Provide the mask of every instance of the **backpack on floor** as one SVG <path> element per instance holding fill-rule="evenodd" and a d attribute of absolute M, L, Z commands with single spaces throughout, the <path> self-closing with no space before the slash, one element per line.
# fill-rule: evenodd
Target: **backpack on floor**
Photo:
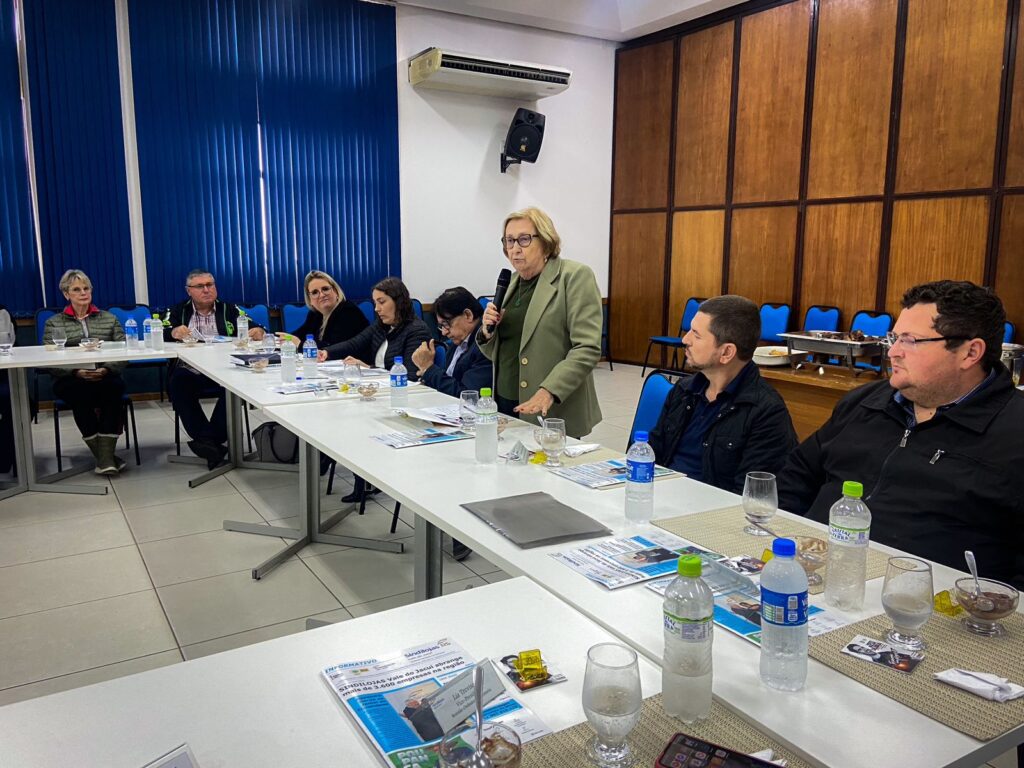
<path fill-rule="evenodd" d="M 260 462 L 295 464 L 299 462 L 299 441 L 295 435 L 275 421 L 271 421 L 261 425 L 252 432 L 258 458 Z"/>

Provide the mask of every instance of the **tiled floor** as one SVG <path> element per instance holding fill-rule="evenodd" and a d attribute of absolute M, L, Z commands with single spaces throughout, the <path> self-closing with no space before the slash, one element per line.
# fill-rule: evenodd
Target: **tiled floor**
<path fill-rule="evenodd" d="M 223 531 L 223 519 L 295 525 L 296 476 L 289 473 L 238 469 L 191 490 L 185 480 L 199 471 L 193 466 L 165 462 L 173 446 L 173 415 L 166 403 L 144 402 L 135 406 L 144 462 L 111 481 L 86 473 L 69 482 L 111 485 L 107 496 L 28 493 L 0 503 L 0 705 L 103 681 L 304 630 L 306 618 L 340 621 L 407 604 L 413 600 L 413 519 L 403 511 L 396 534 L 388 534 L 392 509 L 386 496 L 373 500 L 362 518 L 352 515 L 335 529 L 350 535 L 402 539 L 407 551 L 401 555 L 316 544 L 257 582 L 250 578 L 250 568 L 283 546 L 283 540 Z M 642 382 L 638 367 L 616 364 L 613 373 L 604 362 L 594 372 L 604 418 L 587 439 L 624 451 Z M 507 577 L 476 553 L 461 563 L 445 558 L 444 591 L 463 590 Z M 53 426 L 46 413 L 33 430 L 41 472 L 55 470 Z M 69 417 L 61 420 L 64 453 L 81 462 L 87 453 Z M 352 488 L 347 476 L 339 475 L 334 495 L 322 499 L 325 514 L 341 508 L 340 497 Z M 992 762 L 998 768 L 1017 768 L 1014 752 Z M 253 428 L 260 420 L 258 412 L 250 412 Z"/>

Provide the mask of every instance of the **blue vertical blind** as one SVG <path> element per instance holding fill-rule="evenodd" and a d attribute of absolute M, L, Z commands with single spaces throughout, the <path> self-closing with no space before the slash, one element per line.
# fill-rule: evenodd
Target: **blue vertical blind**
<path fill-rule="evenodd" d="M 46 303 L 63 303 L 56 286 L 62 273 L 71 267 L 85 270 L 94 281 L 96 302 L 108 305 L 135 301 L 125 167 L 114 3 L 91 0 L 35 0 L 24 7 L 35 164 Z"/>
<path fill-rule="evenodd" d="M 220 295 L 235 302 L 275 304 L 299 300 L 303 275 L 313 267 L 332 272 L 352 296 L 368 295 L 370 286 L 399 263 L 399 230 L 395 26 L 393 8 L 343 0 L 129 0 L 138 148 L 151 304 L 164 304 L 182 297 L 184 273 L 195 267 L 208 267 L 217 277 Z"/>
<path fill-rule="evenodd" d="M 28 182 L 28 170 L 23 118 L 17 46 L 17 26 L 13 0 L 0 0 L 0 271 L 3 275 L 0 285 L 0 302 L 13 312 L 26 313 L 37 309 L 42 302 Z"/>

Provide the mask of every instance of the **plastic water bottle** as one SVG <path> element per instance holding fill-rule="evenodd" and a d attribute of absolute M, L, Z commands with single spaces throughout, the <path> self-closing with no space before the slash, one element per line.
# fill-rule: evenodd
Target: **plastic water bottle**
<path fill-rule="evenodd" d="M 150 336 L 151 348 L 156 351 L 160 351 L 164 349 L 163 324 L 158 313 L 154 313 L 151 320 L 151 331 Z"/>
<path fill-rule="evenodd" d="M 280 353 L 281 363 L 281 380 L 283 384 L 293 384 L 297 378 L 296 363 L 296 347 L 290 336 L 285 338 L 281 345 Z"/>
<path fill-rule="evenodd" d="M 808 586 L 806 571 L 795 561 L 796 545 L 792 539 L 775 539 L 772 547 L 773 557 L 765 566 L 761 575 L 761 634 L 760 677 L 765 684 L 778 690 L 795 691 L 803 688 L 807 674 L 808 632 L 807 628 Z"/>
<path fill-rule="evenodd" d="M 663 608 L 664 648 L 662 671 L 662 689 L 663 703 L 666 713 L 688 723 L 707 718 L 710 714 L 712 702 L 713 593 L 701 577 L 703 564 L 699 557 L 691 555 L 678 559 L 678 575 L 666 589 Z"/>
<path fill-rule="evenodd" d="M 391 408 L 405 408 L 408 404 L 408 381 L 407 370 L 403 363 L 403 357 L 397 355 L 394 359 L 394 363 L 390 371 L 390 386 Z"/>
<path fill-rule="evenodd" d="M 240 313 L 237 319 L 236 326 L 238 340 L 248 340 L 249 323 L 249 319 L 244 313 Z"/>
<path fill-rule="evenodd" d="M 824 598 L 828 604 L 845 611 L 857 611 L 863 607 L 865 588 L 867 558 L 870 536 L 871 514 L 866 504 L 862 501 L 863 487 L 860 482 L 846 481 L 843 485 L 843 496 L 830 508 L 828 554 Z"/>
<path fill-rule="evenodd" d="M 126 342 L 126 349 L 131 350 L 137 350 L 139 345 L 138 332 L 138 324 L 134 318 L 129 317 L 126 322 L 124 327 Z"/>
<path fill-rule="evenodd" d="M 317 363 L 318 347 L 312 334 L 308 334 L 305 341 L 302 345 L 302 378 L 307 381 L 316 379 L 317 375 Z"/>
<path fill-rule="evenodd" d="M 497 460 L 498 438 L 498 413 L 496 401 L 492 397 L 492 389 L 482 387 L 477 405 L 475 421 L 475 454 L 477 463 L 484 464 L 495 464 Z"/>
<path fill-rule="evenodd" d="M 626 455 L 628 470 L 625 494 L 625 515 L 628 520 L 634 522 L 648 522 L 652 518 L 654 497 L 654 477 L 655 457 L 653 449 L 648 445 L 648 433 L 644 431 L 637 431 L 632 445 Z"/>
<path fill-rule="evenodd" d="M 153 349 L 152 338 L 153 320 L 148 316 L 143 323 L 143 348 L 149 350 Z"/>

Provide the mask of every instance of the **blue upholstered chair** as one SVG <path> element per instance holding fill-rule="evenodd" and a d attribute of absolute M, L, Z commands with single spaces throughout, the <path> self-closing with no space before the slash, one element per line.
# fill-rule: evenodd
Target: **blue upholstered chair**
<path fill-rule="evenodd" d="M 269 308 L 264 304 L 248 305 L 237 304 L 238 308 L 250 317 L 253 322 L 263 328 L 267 332 L 271 332 Z"/>
<path fill-rule="evenodd" d="M 1003 343 L 1006 344 L 1012 343 L 1015 333 L 1015 325 L 1011 322 L 1007 321 L 1004 326 L 1004 330 Z"/>
<path fill-rule="evenodd" d="M 762 340 L 781 345 L 785 341 L 778 335 L 787 331 L 791 309 L 789 305 L 784 303 L 765 303 L 760 306 L 761 326 L 761 336 Z"/>
<path fill-rule="evenodd" d="M 803 331 L 828 331 L 833 332 L 838 330 L 840 319 L 840 310 L 836 307 L 816 305 L 808 308 L 804 318 Z"/>
<path fill-rule="evenodd" d="M 363 300 L 358 303 L 358 307 L 367 319 L 368 323 L 372 325 L 376 320 L 376 315 L 374 311 L 374 306 L 372 301 L 368 300 Z"/>
<path fill-rule="evenodd" d="M 308 313 L 307 307 L 303 304 L 286 304 L 282 306 L 282 331 L 289 333 L 294 329 L 299 328 L 304 323 Z"/>
<path fill-rule="evenodd" d="M 666 346 L 673 349 L 672 364 L 673 369 L 678 367 L 678 350 L 683 348 L 683 337 L 689 331 L 693 318 L 697 312 L 701 303 L 705 299 L 692 297 L 686 301 L 680 323 L 678 336 L 650 336 L 648 349 L 646 353 L 641 375 L 645 375 L 650 353 L 653 345 Z"/>
<path fill-rule="evenodd" d="M 645 379 L 638 402 L 634 418 L 627 441 L 626 450 L 631 445 L 637 431 L 645 431 L 650 432 L 656 425 L 668 394 L 673 385 L 669 372 L 659 369 L 654 369 Z"/>

